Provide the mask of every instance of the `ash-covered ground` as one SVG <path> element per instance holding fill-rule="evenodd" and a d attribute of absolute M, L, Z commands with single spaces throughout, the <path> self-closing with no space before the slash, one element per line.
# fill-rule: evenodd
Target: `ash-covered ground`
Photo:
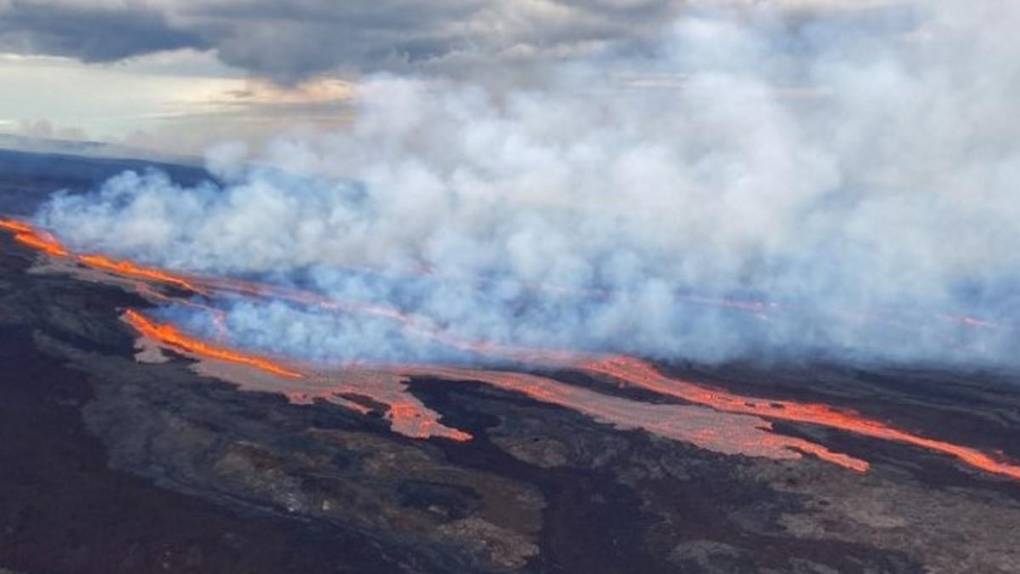
<path fill-rule="evenodd" d="M 0 526 L 0 569 L 23 574 L 63 573 L 574 572 L 582 573 L 663 572 L 1020 572 L 1015 527 L 1020 524 L 1020 481 L 979 471 L 941 453 L 801 423 L 776 422 L 777 430 L 871 462 L 864 474 L 813 458 L 786 460 L 722 454 L 638 430 L 622 430 L 571 410 L 497 388 L 414 377 L 409 389 L 424 405 L 443 414 L 443 423 L 473 434 L 474 441 L 416 440 L 392 432 L 387 421 L 326 403 L 292 404 L 281 395 L 240 391 L 230 384 L 196 374 L 185 356 L 155 365 L 136 361 L 136 334 L 120 319 L 124 308 L 145 308 L 148 302 L 122 287 L 34 271 L 38 254 L 4 235 L 0 236 Z M 800 363 L 796 364 L 659 365 L 670 374 L 745 395 L 847 408 L 917 434 L 1020 461 L 1020 374 Z M 20 156 L 16 175 L 0 184 L 4 212 L 25 215 L 54 188 L 86 188 L 121 165 L 61 157 L 61 164 L 38 160 L 38 181 Z M 599 382 L 563 372 L 555 378 L 569 385 L 598 386 Z M 632 398 L 655 399 L 605 385 L 599 390 Z"/>

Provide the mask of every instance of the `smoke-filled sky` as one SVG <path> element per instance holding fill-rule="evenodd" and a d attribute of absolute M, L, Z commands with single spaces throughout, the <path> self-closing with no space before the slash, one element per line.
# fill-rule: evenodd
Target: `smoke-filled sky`
<path fill-rule="evenodd" d="M 326 297 L 401 310 L 448 339 L 701 360 L 797 356 L 1015 364 L 1020 242 L 1020 43 L 1020 7 L 998 0 L 857 4 L 675 4 L 655 1 L 366 3 L 274 5 L 246 2 L 208 4 L 199 0 L 125 9 L 123 4 L 7 3 L 18 29 L 1 37 L 19 49 L 99 61 L 185 46 L 210 51 L 227 64 L 243 67 L 281 97 L 335 72 L 346 79 L 346 125 L 279 136 L 262 149 L 231 141 L 209 148 L 207 161 L 222 183 L 182 189 L 159 174 L 124 174 L 89 195 L 56 197 L 38 219 L 79 250 L 102 251 L 184 271 L 253 277 L 314 290 Z M 375 314 L 323 313 L 283 300 L 230 304 L 226 322 L 237 341 L 257 348 L 330 360 L 427 360 L 463 358 Z M 43 14 L 78 9 L 89 19 L 137 16 L 147 39 L 88 43 L 76 25 L 48 29 Z M 189 308 L 166 311 L 195 330 L 213 332 L 208 316 Z"/>
<path fill-rule="evenodd" d="M 403 75 L 444 76 L 494 84 L 517 85 L 542 79 L 553 64 L 601 55 L 655 55 L 676 19 L 695 11 L 725 7 L 744 12 L 767 5 L 792 23 L 875 22 L 902 18 L 902 7 L 889 1 L 793 0 L 754 2 L 743 0 L 381 0 L 364 1 L 304 0 L 283 2 L 255 0 L 0 0 L 0 131 L 36 137 L 106 140 L 159 151 L 200 155 L 206 146 L 227 138 L 263 143 L 282 131 L 336 129 L 350 124 L 352 90 L 366 74 L 388 72 Z M 675 79 L 632 68 L 598 78 L 604 86 L 666 86 Z"/>

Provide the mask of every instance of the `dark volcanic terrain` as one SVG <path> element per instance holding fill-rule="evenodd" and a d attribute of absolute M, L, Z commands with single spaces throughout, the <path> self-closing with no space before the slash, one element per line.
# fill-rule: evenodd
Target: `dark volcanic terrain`
<path fill-rule="evenodd" d="M 299 406 L 276 394 L 239 391 L 230 384 L 197 374 L 184 356 L 156 365 L 136 361 L 136 334 L 121 319 L 122 310 L 150 305 L 127 289 L 37 270 L 40 255 L 0 232 L 0 569 L 23 574 L 97 573 L 540 572 L 556 573 L 757 572 L 831 573 L 836 572 L 1020 573 L 1020 550 L 1014 535 L 1020 520 L 1020 481 L 976 470 L 940 453 L 801 423 L 776 422 L 777 430 L 871 462 L 864 474 L 814 458 L 786 460 L 722 454 L 638 430 L 622 430 L 573 411 L 490 386 L 413 378 L 409 390 L 447 424 L 475 436 L 473 441 L 420 440 L 393 433 L 386 420 L 323 402 Z M 850 409 L 916 434 L 1020 460 L 1020 375 L 803 363 L 778 365 L 667 365 L 662 369 L 694 381 L 755 397 L 813 402 Z M 32 179 L 24 167 L 0 187 L 7 213 L 29 213 L 51 187 L 17 193 L 16 183 Z M 564 383 L 652 401 L 659 400 L 566 371 L 553 376 Z M 70 160 L 61 187 L 92 186 L 91 160 Z"/>

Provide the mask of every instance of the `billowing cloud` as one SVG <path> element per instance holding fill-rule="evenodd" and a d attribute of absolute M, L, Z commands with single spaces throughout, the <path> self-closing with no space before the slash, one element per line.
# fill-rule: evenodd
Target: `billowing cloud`
<path fill-rule="evenodd" d="M 114 4 L 67 2 L 39 2 L 20 0 L 10 0 L 0 4 L 0 50 L 20 53 L 53 55 L 73 57 L 88 62 L 108 62 L 143 54 L 185 48 L 207 49 L 208 44 L 198 32 L 170 25 L 167 14 L 155 8 L 132 6 L 124 3 Z"/>
<path fill-rule="evenodd" d="M 704 359 L 819 352 L 887 358 L 1013 362 L 1020 269 L 1017 187 L 1020 171 L 1020 46 L 1014 34 L 1020 14 L 993 0 L 917 5 L 890 18 L 842 18 L 826 29 L 791 25 L 771 12 L 695 14 L 679 19 L 653 51 L 552 67 L 543 84 L 512 88 L 433 78 L 370 77 L 358 89 L 354 125 L 335 134 L 278 140 L 257 168 L 246 169 L 236 148 L 221 148 L 213 164 L 227 183 L 183 189 L 157 174 L 125 174 L 92 195 L 55 198 L 39 219 L 78 249 L 105 251 L 169 267 L 213 274 L 255 275 L 316 290 L 324 296 L 402 310 L 455 339 Z M 325 313 L 283 301 L 238 304 L 226 319 L 242 343 L 286 353 L 337 359 L 446 358 L 406 333 L 389 316 Z M 625 89 L 605 85 L 606 70 L 632 70 L 670 89 Z M 184 309 L 189 327 L 200 329 L 203 315 Z"/>
<path fill-rule="evenodd" d="M 639 51 L 655 45 L 660 34 L 682 10 L 742 6 L 747 2 L 685 2 L 678 0 L 347 0 L 340 2 L 332 0 L 155 0 L 139 3 L 104 0 L 0 0 L 0 51 L 66 56 L 90 62 L 104 62 L 181 48 L 214 51 L 226 64 L 289 83 L 323 72 L 439 69 L 445 72 L 538 61 L 560 60 L 605 50 Z M 774 3 L 807 12 L 837 3 L 792 1 Z"/>
<path fill-rule="evenodd" d="M 213 49 L 225 63 L 288 82 L 326 71 L 395 69 L 450 60 L 474 62 L 494 58 L 518 59 L 573 54 L 599 44 L 639 38 L 669 19 L 680 4 L 673 0 L 602 0 L 591 2 L 568 0 L 439 0 L 425 3 L 415 0 L 298 0 L 283 3 L 269 0 L 161 0 L 138 5 L 97 0 L 8 0 L 0 5 L 0 50 L 67 56 L 87 61 L 109 61 L 176 48 Z"/>

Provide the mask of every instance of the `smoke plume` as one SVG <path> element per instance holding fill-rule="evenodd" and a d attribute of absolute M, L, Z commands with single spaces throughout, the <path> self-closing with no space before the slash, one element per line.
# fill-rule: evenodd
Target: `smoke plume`
<path fill-rule="evenodd" d="M 825 356 L 858 359 L 1007 363 L 1012 360 L 1020 260 L 1020 40 L 1020 8 L 1003 0 L 904 4 L 872 10 L 792 15 L 765 8 L 691 10 L 670 26 L 654 49 L 557 64 L 520 88 L 433 77 L 370 76 L 360 82 L 356 120 L 350 129 L 326 135 L 279 139 L 253 162 L 234 144 L 210 152 L 210 166 L 223 182 L 180 188 L 159 172 L 124 173 L 88 195 L 57 195 L 37 219 L 76 249 L 105 252 L 177 270 L 263 279 L 313 290 L 333 299 L 392 308 L 414 317 L 415 329 L 382 314 L 331 312 L 282 300 L 239 300 L 228 305 L 225 321 L 233 338 L 255 348 L 325 360 L 475 360 L 471 353 L 421 333 L 440 332 L 445 337 L 531 347 L 626 352 L 667 359 L 722 360 L 737 358 Z M 209 317 L 187 308 L 167 310 L 191 329 L 213 333 Z"/>

